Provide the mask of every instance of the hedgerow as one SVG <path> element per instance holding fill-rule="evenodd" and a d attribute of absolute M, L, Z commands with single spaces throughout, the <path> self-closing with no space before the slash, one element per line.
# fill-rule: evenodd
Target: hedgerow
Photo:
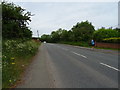
<path fill-rule="evenodd" d="M 114 43 L 120 43 L 120 37 L 113 37 L 111 38 L 107 38 L 103 39 L 103 42 Z"/>
<path fill-rule="evenodd" d="M 21 39 L 21 41 L 11 40 L 7 40 L 3 42 L 3 46 L 2 61 L 2 86 L 4 88 L 8 88 L 12 86 L 14 84 L 16 84 L 14 83 L 20 79 L 21 72 L 22 73 L 24 71 L 24 67 L 28 65 L 30 61 L 30 58 L 34 56 L 36 53 L 38 49 L 39 45 L 40 44 L 36 42 L 31 40 L 24 42 L 23 43 Z"/>

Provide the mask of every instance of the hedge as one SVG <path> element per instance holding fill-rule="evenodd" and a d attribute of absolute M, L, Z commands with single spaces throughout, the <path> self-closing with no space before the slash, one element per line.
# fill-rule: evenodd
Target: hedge
<path fill-rule="evenodd" d="M 113 37 L 111 38 L 106 38 L 102 40 L 103 42 L 112 43 L 120 43 L 120 37 Z"/>

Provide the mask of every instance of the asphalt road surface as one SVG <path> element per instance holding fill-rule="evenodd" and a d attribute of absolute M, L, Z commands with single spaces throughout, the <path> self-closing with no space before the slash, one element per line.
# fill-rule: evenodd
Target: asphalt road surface
<path fill-rule="evenodd" d="M 37 54 L 34 59 L 34 60 L 30 66 L 26 71 L 25 78 L 24 76 L 23 81 L 19 86 L 18 84 L 17 88 L 118 88 L 118 72 L 120 71 L 118 68 L 118 51 L 104 50 L 91 49 L 73 46 L 67 45 L 46 43 L 41 45 Z"/>

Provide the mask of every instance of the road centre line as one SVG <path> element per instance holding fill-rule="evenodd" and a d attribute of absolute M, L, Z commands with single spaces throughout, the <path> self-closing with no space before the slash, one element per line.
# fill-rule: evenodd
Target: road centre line
<path fill-rule="evenodd" d="M 81 56 L 85 58 L 87 58 L 87 57 L 81 54 L 79 54 L 75 52 L 72 51 L 72 53 L 77 54 L 75 55 Z"/>
<path fill-rule="evenodd" d="M 120 71 L 120 70 L 107 64 L 101 63 L 100 64 L 110 68 L 116 70 L 116 71 Z"/>

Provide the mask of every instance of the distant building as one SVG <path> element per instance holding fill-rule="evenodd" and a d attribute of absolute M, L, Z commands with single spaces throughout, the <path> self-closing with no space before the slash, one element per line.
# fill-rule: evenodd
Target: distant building
<path fill-rule="evenodd" d="M 40 38 L 36 37 L 32 37 L 32 40 L 37 41 L 35 42 L 40 42 Z"/>
<path fill-rule="evenodd" d="M 120 28 L 120 0 L 118 3 L 118 28 Z"/>

